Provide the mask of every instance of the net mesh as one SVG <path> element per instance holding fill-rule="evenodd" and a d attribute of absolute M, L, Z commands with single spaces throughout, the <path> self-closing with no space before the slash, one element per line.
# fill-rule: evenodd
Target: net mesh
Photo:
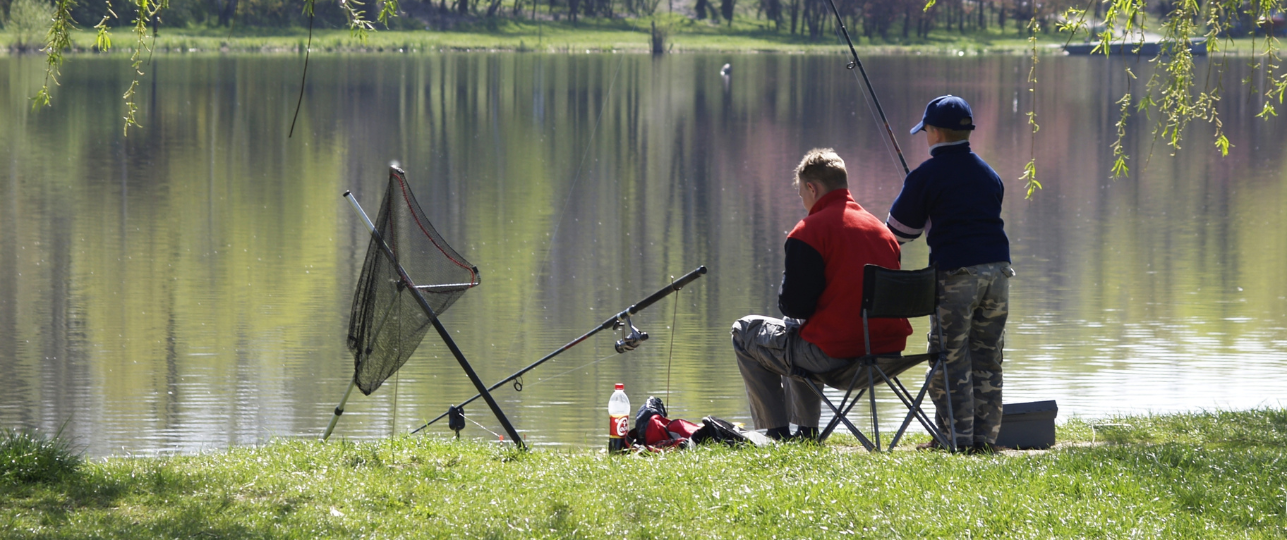
<path fill-rule="evenodd" d="M 355 356 L 355 383 L 364 394 L 369 395 L 408 360 L 432 324 L 432 320 L 419 303 L 409 285 L 415 288 L 439 317 L 466 291 L 480 283 L 477 269 L 449 246 L 428 220 L 410 190 L 403 171 L 391 167 L 388 186 L 374 225 L 396 260 L 392 262 L 380 245 L 380 239 L 373 236 L 368 248 L 352 305 L 348 346 Z M 398 268 L 400 264 L 410 283 L 405 282 Z"/>

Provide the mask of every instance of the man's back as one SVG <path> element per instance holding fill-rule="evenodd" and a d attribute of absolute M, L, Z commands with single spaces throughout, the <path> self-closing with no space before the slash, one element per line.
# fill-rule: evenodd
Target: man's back
<path fill-rule="evenodd" d="M 793 248 L 816 251 L 819 268 L 814 263 L 798 268 L 788 266 L 780 305 L 787 313 L 791 292 L 790 281 L 795 277 L 816 281 L 821 278 L 821 294 L 816 296 L 816 306 L 799 334 L 803 339 L 816 345 L 834 359 L 860 356 L 865 353 L 861 320 L 861 303 L 863 287 L 863 266 L 873 264 L 892 269 L 899 269 L 900 248 L 897 241 L 882 222 L 855 202 L 847 189 L 839 189 L 824 195 L 788 235 L 788 251 L 792 250 L 794 241 L 804 243 Z M 905 319 L 872 319 L 869 324 L 873 352 L 880 353 L 903 351 L 911 328 Z M 792 272 L 801 272 L 802 276 L 791 276 Z M 812 258 L 811 254 L 802 259 L 806 261 Z"/>

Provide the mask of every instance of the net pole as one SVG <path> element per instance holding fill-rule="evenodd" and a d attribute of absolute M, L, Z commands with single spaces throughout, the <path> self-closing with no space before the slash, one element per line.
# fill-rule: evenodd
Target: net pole
<path fill-rule="evenodd" d="M 344 407 L 350 396 L 353 389 L 356 385 L 356 379 L 352 380 L 341 401 L 334 411 L 334 414 L 327 427 L 323 435 L 322 440 L 324 441 L 328 440 L 334 429 L 340 417 L 344 411 Z"/>
<path fill-rule="evenodd" d="M 345 191 L 343 196 L 347 198 L 368 228 L 376 242 L 397 272 L 408 291 L 428 316 L 433 326 L 494 414 L 506 432 L 520 449 L 526 449 L 524 442 L 503 411 L 495 400 L 440 321 L 436 314 L 399 262 L 376 228 L 350 191 Z"/>

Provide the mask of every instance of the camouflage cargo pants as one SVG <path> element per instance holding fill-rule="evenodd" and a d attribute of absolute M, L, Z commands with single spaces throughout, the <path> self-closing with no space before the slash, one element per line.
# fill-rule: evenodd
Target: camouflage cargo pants
<path fill-rule="evenodd" d="M 946 370 L 951 390 L 951 400 L 958 446 L 994 444 L 999 433 L 1002 417 L 1002 369 L 1004 328 L 1008 313 L 1008 280 L 1015 274 L 1009 263 L 1000 262 L 979 265 L 938 272 L 938 320 L 932 324 L 929 336 L 929 349 L 932 353 L 941 349 L 937 339 L 940 323 L 946 354 Z M 929 393 L 937 410 L 937 424 L 948 434 L 947 399 L 942 376 L 935 376 L 930 385 Z"/>

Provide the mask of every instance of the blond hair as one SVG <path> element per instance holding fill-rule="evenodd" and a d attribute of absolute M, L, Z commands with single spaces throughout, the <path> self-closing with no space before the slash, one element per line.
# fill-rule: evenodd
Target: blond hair
<path fill-rule="evenodd" d="M 815 148 L 806 153 L 804 157 L 794 171 L 795 175 L 793 186 L 798 187 L 800 182 L 812 183 L 820 185 L 828 190 L 832 190 L 847 187 L 847 173 L 844 161 L 830 148 Z"/>

